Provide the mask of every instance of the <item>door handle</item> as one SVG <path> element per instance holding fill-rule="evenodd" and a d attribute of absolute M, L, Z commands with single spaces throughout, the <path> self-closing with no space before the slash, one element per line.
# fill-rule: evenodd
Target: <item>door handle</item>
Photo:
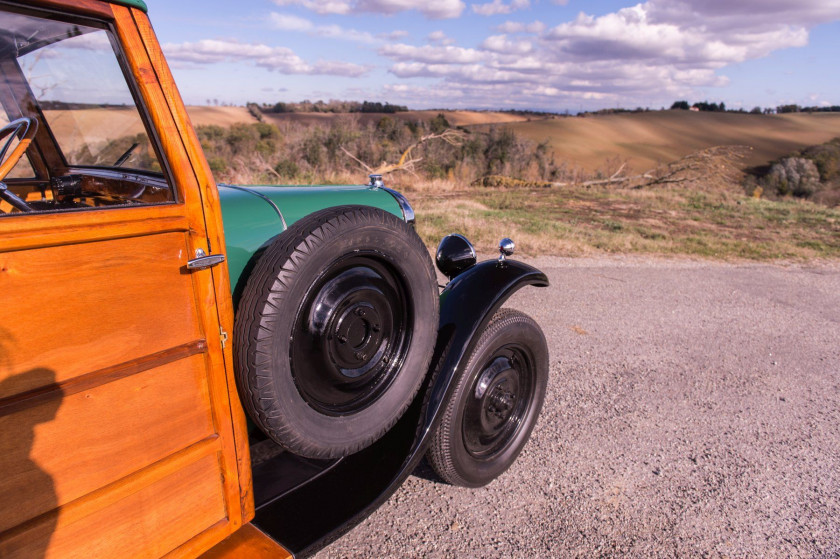
<path fill-rule="evenodd" d="M 207 255 L 204 250 L 199 248 L 195 253 L 195 258 L 188 261 L 186 266 L 188 270 L 200 270 L 215 266 L 225 261 L 225 256 L 222 254 L 213 254 Z"/>

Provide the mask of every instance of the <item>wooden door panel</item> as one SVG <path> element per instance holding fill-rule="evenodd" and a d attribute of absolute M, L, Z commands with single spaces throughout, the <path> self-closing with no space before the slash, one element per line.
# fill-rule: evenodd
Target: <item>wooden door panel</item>
<path fill-rule="evenodd" d="M 195 283 L 211 279 L 209 272 L 187 273 L 184 268 L 190 243 L 187 231 L 158 231 L 153 219 L 147 232 L 138 227 L 135 236 L 0 252 L 0 290 L 25 296 L 4 299 L 0 309 L 0 452 L 0 502 L 16 505 L 0 507 L 0 556 L 26 556 L 41 543 L 50 544 L 36 555 L 59 556 L 161 556 L 209 531 L 225 536 L 232 529 L 229 509 L 231 497 L 239 511 L 239 495 L 230 491 L 238 485 L 229 473 L 236 460 L 224 435 L 230 424 L 227 378 L 212 368 L 211 346 L 202 326 L 202 314 L 216 330 L 215 300 Z M 104 210 L 102 228 L 110 227 Z"/>
<path fill-rule="evenodd" d="M 37 388 L 30 377 L 20 376 L 15 380 L 15 372 L 39 368 L 53 370 L 58 383 L 117 364 L 122 363 L 200 339 L 201 335 L 197 321 L 192 275 L 180 271 L 186 261 L 186 233 L 173 232 L 162 234 L 11 252 L 0 254 L 0 286 L 8 296 L 0 307 L 0 342 L 4 347 L 5 359 L 13 367 L 0 369 L 0 399 Z"/>
<path fill-rule="evenodd" d="M 113 23 L 136 101 L 142 101 L 147 132 L 158 144 L 157 154 L 177 203 L 42 214 L 9 215 L 0 219 L 0 487 L 0 557 L 126 557 L 193 556 L 202 553 L 253 517 L 246 425 L 229 365 L 233 357 L 222 333 L 233 328 L 229 280 L 224 266 L 187 273 L 185 265 L 198 249 L 217 253 L 224 245 L 217 192 L 145 15 L 128 7 L 78 0 L 72 5 Z M 60 164 L 49 172 L 66 173 Z"/>
<path fill-rule="evenodd" d="M 224 492 L 219 472 L 219 456 L 215 451 L 174 471 L 153 483 L 85 516 L 64 521 L 61 509 L 54 518 L 44 519 L 27 530 L 18 531 L 10 538 L 0 541 L 0 556 L 10 559 L 37 557 L 68 559 L 73 558 L 87 559 L 95 557 L 146 558 L 160 557 L 186 543 L 193 534 L 199 534 L 219 523 L 226 515 Z"/>
<path fill-rule="evenodd" d="M 0 502 L 19 503 L 15 508 L 0 508 L 0 533 L 53 508 L 68 503 L 146 467 L 214 434 L 203 355 L 196 355 L 184 361 L 173 363 L 67 396 L 60 395 L 0 418 L 0 447 L 13 449 L 0 455 L 0 471 L 14 473 L 0 478 Z M 31 447 L 14 445 L 10 438 L 34 430 L 35 440 Z M 50 484 L 40 487 L 45 475 L 49 476 Z M 53 421 L 43 421 L 53 415 Z"/>

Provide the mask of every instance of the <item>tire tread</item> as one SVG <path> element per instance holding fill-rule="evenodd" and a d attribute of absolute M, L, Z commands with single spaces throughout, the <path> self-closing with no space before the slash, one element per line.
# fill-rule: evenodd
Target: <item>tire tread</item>
<path fill-rule="evenodd" d="M 271 439 L 304 456 L 331 458 L 336 457 L 313 441 L 306 440 L 290 427 L 287 421 L 276 421 L 283 416 L 283 411 L 272 398 L 263 398 L 261 394 L 277 392 L 274 376 L 267 370 L 272 358 L 268 343 L 273 335 L 274 316 L 285 299 L 305 259 L 317 253 L 320 247 L 339 229 L 339 225 L 354 226 L 362 223 L 396 225 L 414 245 L 418 252 L 424 255 L 430 285 L 436 285 L 434 270 L 425 245 L 413 229 L 403 221 L 381 210 L 364 206 L 340 206 L 316 212 L 294 223 L 269 246 L 257 261 L 244 289 L 237 311 L 233 336 L 237 384 L 243 405 L 251 418 Z M 409 398 L 391 421 L 349 449 L 350 453 L 360 450 L 388 431 L 403 414 L 411 402 Z M 412 394 L 419 390 L 423 377 L 422 373 L 418 378 Z M 435 303 L 435 327 L 437 326 L 437 307 Z M 428 352 L 426 370 L 432 355 Z"/>
<path fill-rule="evenodd" d="M 466 487 L 476 487 L 477 485 L 463 477 L 456 466 L 453 457 L 457 449 L 453 448 L 453 441 L 450 435 L 455 423 L 459 420 L 456 416 L 459 400 L 457 396 L 463 392 L 465 383 L 470 383 L 473 377 L 470 373 L 475 364 L 475 360 L 482 352 L 483 347 L 499 333 L 512 325 L 519 323 L 527 324 L 542 332 L 535 320 L 526 314 L 514 309 L 503 308 L 496 312 L 481 335 L 466 365 L 463 369 L 451 398 L 447 401 L 443 419 L 434 434 L 426 455 L 427 460 L 439 477 L 451 485 Z M 542 343 L 546 344 L 543 337 Z"/>

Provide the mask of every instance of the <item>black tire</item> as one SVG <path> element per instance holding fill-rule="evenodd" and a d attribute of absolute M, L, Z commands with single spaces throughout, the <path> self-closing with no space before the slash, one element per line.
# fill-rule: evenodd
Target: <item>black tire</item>
<path fill-rule="evenodd" d="M 531 317 L 511 309 L 502 309 L 496 313 L 479 339 L 466 367 L 458 378 L 455 391 L 446 403 L 442 422 L 433 436 L 426 458 L 439 476 L 450 484 L 467 487 L 478 487 L 488 484 L 511 466 L 527 442 L 541 410 L 548 380 L 548 349 L 542 330 Z"/>
<path fill-rule="evenodd" d="M 413 229 L 403 221 L 379 209 L 360 206 L 342 206 L 313 213 L 292 225 L 264 251 L 248 280 L 236 313 L 234 347 L 238 387 L 245 407 L 256 424 L 277 443 L 298 455 L 314 458 L 334 458 L 349 455 L 373 443 L 397 421 L 413 399 L 427 371 L 436 338 L 438 323 L 438 296 L 436 278 L 427 249 Z"/>

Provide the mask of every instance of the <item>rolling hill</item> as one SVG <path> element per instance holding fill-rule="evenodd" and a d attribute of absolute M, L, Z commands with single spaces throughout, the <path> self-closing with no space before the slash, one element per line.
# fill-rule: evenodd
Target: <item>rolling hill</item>
<path fill-rule="evenodd" d="M 546 141 L 559 160 L 563 160 L 589 171 L 597 170 L 609 158 L 618 157 L 627 161 L 629 167 L 640 172 L 708 147 L 723 145 L 746 145 L 753 149 L 743 163 L 746 167 L 759 166 L 803 147 L 823 143 L 840 135 L 840 113 L 801 113 L 777 115 L 763 115 L 678 111 L 657 111 L 653 112 L 571 117 L 558 117 L 505 124 L 517 133 L 536 142 Z"/>
<path fill-rule="evenodd" d="M 385 116 L 401 120 L 430 120 L 442 112 L 451 125 L 474 130 L 485 130 L 490 126 L 504 126 L 535 142 L 547 142 L 558 160 L 591 172 L 603 167 L 607 159 L 620 158 L 630 170 L 643 171 L 705 148 L 721 145 L 745 145 L 753 148 L 743 163 L 745 167 L 759 166 L 803 147 L 819 144 L 840 136 L 840 113 L 800 113 L 777 115 L 762 115 L 681 111 L 661 111 L 561 117 L 531 117 L 501 112 L 455 111 L 409 111 L 389 115 L 356 113 L 350 116 L 363 124 L 376 122 Z M 77 120 L 85 130 L 97 130 L 111 138 L 140 132 L 139 122 L 122 109 L 109 108 L 66 111 L 46 111 L 53 127 L 72 127 Z M 189 106 L 188 111 L 194 125 L 215 125 L 226 127 L 236 123 L 253 123 L 257 120 L 243 107 Z M 328 124 L 335 119 L 349 116 L 327 113 L 283 113 L 264 115 L 264 121 L 276 124 L 297 123 L 305 125 Z M 102 141 L 95 133 L 86 141 Z M 106 118 L 109 126 L 103 128 L 99 123 Z"/>

